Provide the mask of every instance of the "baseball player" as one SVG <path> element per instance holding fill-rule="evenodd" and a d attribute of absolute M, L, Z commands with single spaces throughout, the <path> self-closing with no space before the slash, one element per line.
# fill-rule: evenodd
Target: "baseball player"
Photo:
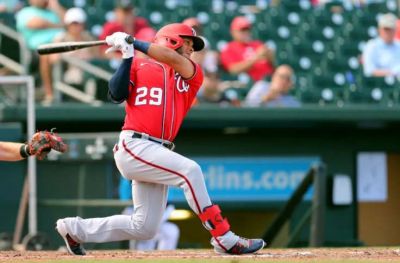
<path fill-rule="evenodd" d="M 86 255 L 81 243 L 92 242 L 105 242 L 125 240 L 144 240 L 153 238 L 157 231 L 163 216 L 167 200 L 168 186 L 181 187 L 191 208 L 199 217 L 204 226 L 212 234 L 211 243 L 217 253 L 236 254 L 244 254 L 253 253 L 263 248 L 266 243 L 261 239 L 245 239 L 232 232 L 227 219 L 222 217 L 220 208 L 211 202 L 200 166 L 195 162 L 173 151 L 175 138 L 186 114 L 190 108 L 203 79 L 201 67 L 190 59 L 192 52 L 201 50 L 204 46 L 202 38 L 198 37 L 193 29 L 183 24 L 177 23 L 164 26 L 157 33 L 152 43 L 135 40 L 133 45 L 126 42 L 127 33 L 117 32 L 106 38 L 107 44 L 111 46 L 110 50 L 118 50 L 122 52 L 123 61 L 111 79 L 109 85 L 109 94 L 112 101 L 119 103 L 126 101 L 126 113 L 125 120 L 118 142 L 114 148 L 114 156 L 117 166 L 123 177 L 132 181 L 134 210 L 132 215 L 118 215 L 102 218 L 83 219 L 79 217 L 71 217 L 57 220 L 56 229 L 64 240 L 70 253 L 77 255 Z M 134 49 L 147 54 L 150 58 L 134 58 Z"/>
<path fill-rule="evenodd" d="M 40 160 L 44 159 L 51 150 L 53 149 L 60 152 L 65 152 L 68 148 L 66 144 L 63 142 L 62 138 L 52 132 L 44 131 L 39 131 L 33 135 L 31 140 L 27 144 L 22 143 L 10 142 L 0 142 L 0 161 L 19 161 L 24 159 L 30 156 L 36 156 Z"/>

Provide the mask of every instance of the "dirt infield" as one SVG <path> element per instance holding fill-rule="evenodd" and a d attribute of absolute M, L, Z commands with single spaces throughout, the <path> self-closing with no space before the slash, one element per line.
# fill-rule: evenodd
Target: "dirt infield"
<path fill-rule="evenodd" d="M 305 248 L 301 249 L 265 249 L 255 255 L 235 256 L 219 255 L 210 250 L 192 250 L 156 251 L 148 252 L 119 250 L 121 251 L 110 251 L 106 250 L 98 251 L 89 251 L 87 256 L 83 257 L 76 257 L 68 255 L 66 252 L 52 251 L 27 251 L 23 252 L 15 251 L 0 251 L 0 262 L 76 262 L 80 261 L 85 262 L 121 262 L 125 261 L 146 262 L 224 262 L 232 262 L 236 263 L 241 262 L 400 262 L 400 248 L 391 247 L 393 248 L 334 248 L 312 249 Z"/>

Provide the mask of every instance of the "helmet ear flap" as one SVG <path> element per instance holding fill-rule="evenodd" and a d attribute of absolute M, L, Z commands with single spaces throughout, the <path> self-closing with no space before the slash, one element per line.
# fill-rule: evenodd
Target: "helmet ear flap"
<path fill-rule="evenodd" d="M 175 50 L 180 47 L 184 45 L 184 39 L 181 37 L 188 37 L 193 39 L 193 45 L 194 51 L 198 51 L 204 48 L 204 41 L 199 37 L 197 35 L 194 29 L 184 24 L 178 23 L 174 23 L 165 26 L 160 29 L 157 33 L 154 40 L 155 43 L 161 44 L 167 47 Z"/>
<path fill-rule="evenodd" d="M 175 50 L 183 45 L 183 39 L 179 37 L 161 36 L 162 37 L 157 37 L 155 42 L 158 44 L 168 47 Z"/>

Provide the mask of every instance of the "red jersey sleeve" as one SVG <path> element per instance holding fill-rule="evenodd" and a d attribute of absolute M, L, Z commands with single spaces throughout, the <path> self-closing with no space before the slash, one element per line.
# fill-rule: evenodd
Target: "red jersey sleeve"
<path fill-rule="evenodd" d="M 194 65 L 195 69 L 194 75 L 190 78 L 188 79 L 184 79 L 187 84 L 192 88 L 190 88 L 190 92 L 194 92 L 197 93 L 203 82 L 203 74 L 202 69 L 199 64 L 197 64 L 191 60 L 192 64 Z"/>

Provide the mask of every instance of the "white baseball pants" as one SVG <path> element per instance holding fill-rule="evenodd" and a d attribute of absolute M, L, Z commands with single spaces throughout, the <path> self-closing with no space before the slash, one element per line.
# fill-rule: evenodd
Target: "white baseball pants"
<path fill-rule="evenodd" d="M 192 210 L 197 214 L 201 213 L 205 207 L 212 205 L 206 188 L 204 178 L 200 166 L 195 162 L 156 143 L 144 139 L 132 138 L 132 131 L 122 131 L 118 143 L 114 149 L 114 157 L 120 173 L 127 179 L 132 181 L 134 211 L 132 215 L 118 215 L 102 218 L 83 219 L 78 217 L 64 219 L 68 232 L 74 240 L 81 243 L 90 242 L 105 242 L 125 240 L 148 240 L 155 236 L 162 220 L 164 210 L 166 206 L 168 186 L 174 186 L 182 188 L 188 203 Z M 239 238 L 230 231 L 218 239 L 226 247 L 232 247 Z"/>

